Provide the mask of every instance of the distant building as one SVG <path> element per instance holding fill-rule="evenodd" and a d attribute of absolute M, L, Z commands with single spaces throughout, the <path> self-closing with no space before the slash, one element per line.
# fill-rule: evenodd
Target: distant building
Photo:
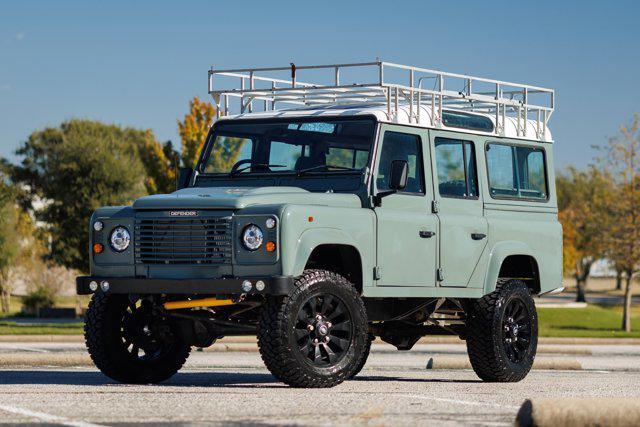
<path fill-rule="evenodd" d="M 607 259 L 603 258 L 594 262 L 591 268 L 590 273 L 590 277 L 600 277 L 604 278 L 609 277 L 616 277 L 616 272 L 612 262 Z"/>

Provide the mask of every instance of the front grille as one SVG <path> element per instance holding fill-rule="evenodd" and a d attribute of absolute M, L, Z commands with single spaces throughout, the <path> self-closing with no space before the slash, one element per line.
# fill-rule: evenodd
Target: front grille
<path fill-rule="evenodd" d="M 135 224 L 135 258 L 137 264 L 225 264 L 231 262 L 231 217 L 207 217 L 203 218 L 137 218 Z"/>

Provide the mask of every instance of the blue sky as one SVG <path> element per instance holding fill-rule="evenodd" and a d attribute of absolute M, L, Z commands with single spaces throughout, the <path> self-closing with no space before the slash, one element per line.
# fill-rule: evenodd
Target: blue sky
<path fill-rule="evenodd" d="M 206 73 L 209 66 L 230 67 L 369 61 L 379 57 L 383 60 L 556 88 L 557 109 L 551 121 L 557 166 L 586 165 L 592 157 L 591 145 L 603 143 L 640 108 L 640 2 L 625 1 L 537 2 L 421 1 L 338 1 L 306 2 L 300 1 L 118 2 L 6 0 L 0 6 L 0 156 L 9 156 L 31 132 L 76 116 L 153 129 L 159 139 L 178 141 L 176 119 L 186 112 L 189 99 L 195 95 L 207 100 Z"/>

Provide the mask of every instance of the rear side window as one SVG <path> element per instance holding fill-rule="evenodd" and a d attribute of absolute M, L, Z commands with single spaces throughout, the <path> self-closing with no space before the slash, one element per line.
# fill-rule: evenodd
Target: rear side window
<path fill-rule="evenodd" d="M 514 146 L 498 144 L 487 144 L 487 163 L 490 193 L 493 198 L 516 198 L 540 200 L 546 200 L 548 195 L 545 159 L 545 154 L 543 150 L 531 147 Z"/>
<path fill-rule="evenodd" d="M 435 138 L 436 163 L 439 193 L 443 197 L 466 198 L 477 198 L 478 192 L 476 165 L 475 157 L 472 143 L 467 141 L 441 138 Z"/>

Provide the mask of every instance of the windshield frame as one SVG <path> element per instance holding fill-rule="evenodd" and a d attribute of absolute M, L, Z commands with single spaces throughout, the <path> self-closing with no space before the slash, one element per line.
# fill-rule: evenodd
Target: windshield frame
<path fill-rule="evenodd" d="M 371 168 L 375 152 L 378 121 L 375 115 L 365 114 L 367 115 L 356 115 L 347 117 L 334 115 L 328 116 L 295 116 L 283 118 L 235 119 L 227 119 L 217 120 L 211 127 L 195 168 L 197 175 L 209 178 L 229 178 L 230 172 L 222 172 L 208 173 L 203 171 L 206 165 L 216 139 L 219 135 L 229 136 L 236 135 L 240 137 L 248 137 L 252 135 L 250 132 L 242 133 L 226 131 L 218 133 L 217 128 L 220 123 L 249 124 L 288 123 L 302 123 L 332 121 L 362 121 L 366 120 L 371 121 L 372 127 L 372 131 L 370 137 L 370 149 L 364 168 L 353 170 L 322 169 L 315 171 L 309 171 L 302 174 L 294 170 L 285 170 L 279 171 L 238 173 L 233 175 L 233 178 L 252 177 L 291 176 L 297 176 L 301 178 L 309 176 L 326 175 L 342 175 L 346 174 L 355 175 L 361 175 Z"/>

